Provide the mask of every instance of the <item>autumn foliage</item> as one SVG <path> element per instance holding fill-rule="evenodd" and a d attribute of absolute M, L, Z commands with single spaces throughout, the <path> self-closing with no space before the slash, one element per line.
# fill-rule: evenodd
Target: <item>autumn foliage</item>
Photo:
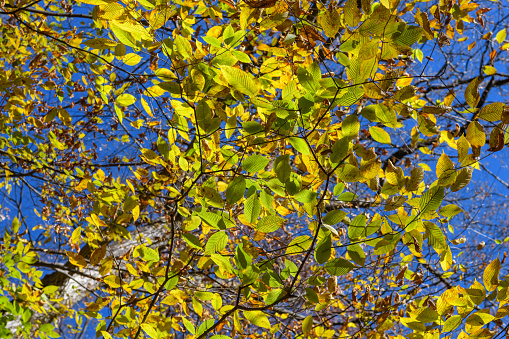
<path fill-rule="evenodd" d="M 468 189 L 486 158 L 505 152 L 509 107 L 493 92 L 509 82 L 497 69 L 507 51 L 506 30 L 493 17 L 507 13 L 501 3 L 464 0 L 416 1 L 198 0 L 174 1 L 144 0 L 24 1 L 10 0 L 0 3 L 0 168 L 4 230 L 0 246 L 0 337 L 31 338 L 329 338 L 500 338 L 506 334 L 509 294 L 503 259 L 496 251 L 470 259 L 478 242 L 463 235 L 455 221 L 471 218 L 465 209 L 479 205 L 456 202 L 475 198 Z"/>

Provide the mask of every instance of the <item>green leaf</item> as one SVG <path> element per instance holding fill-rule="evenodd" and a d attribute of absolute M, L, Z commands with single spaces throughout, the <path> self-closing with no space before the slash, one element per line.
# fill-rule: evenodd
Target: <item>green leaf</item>
<path fill-rule="evenodd" d="M 116 104 L 121 107 L 126 107 L 131 105 L 135 103 L 136 102 L 136 98 L 133 95 L 126 93 L 119 95 L 116 100 Z"/>
<path fill-rule="evenodd" d="M 222 251 L 226 246 L 228 241 L 228 237 L 225 231 L 220 231 L 211 235 L 206 245 L 205 244 L 205 249 L 204 253 L 208 255 L 213 253 Z"/>
<path fill-rule="evenodd" d="M 457 328 L 461 323 L 462 321 L 462 317 L 459 315 L 454 315 L 447 319 L 442 329 L 442 333 L 445 333 L 450 332 Z"/>
<path fill-rule="evenodd" d="M 40 331 L 46 333 L 53 331 L 54 327 L 54 325 L 50 323 L 45 323 L 47 324 L 42 324 L 39 328 Z"/>
<path fill-rule="evenodd" d="M 331 247 L 332 249 L 332 238 L 330 234 L 324 238 L 316 245 L 314 256 L 315 254 L 315 260 L 320 264 L 327 262 L 330 257 L 332 252 Z"/>
<path fill-rule="evenodd" d="M 169 160 L 169 146 L 167 142 L 161 137 L 159 135 L 157 142 L 157 147 L 159 151 L 163 156 L 166 160 Z"/>
<path fill-rule="evenodd" d="M 342 221 L 347 214 L 347 213 L 341 210 L 335 210 L 328 212 L 324 218 L 322 219 L 323 223 L 330 225 L 334 225 L 337 224 Z"/>
<path fill-rule="evenodd" d="M 315 304 L 319 303 L 319 298 L 317 293 L 311 288 L 305 288 L 306 296 L 307 300 Z"/>
<path fill-rule="evenodd" d="M 178 53 L 185 59 L 187 59 L 191 57 L 193 53 L 191 44 L 190 44 L 189 40 L 185 38 L 181 35 L 177 35 L 175 38 L 174 42 Z"/>
<path fill-rule="evenodd" d="M 182 320 L 185 327 L 191 334 L 195 334 L 196 332 L 194 325 L 188 320 L 187 319 L 183 317 Z"/>
<path fill-rule="evenodd" d="M 348 246 L 347 251 L 350 258 L 357 264 L 361 266 L 365 265 L 365 260 L 366 256 L 364 251 L 360 245 L 358 244 L 355 244 Z"/>
<path fill-rule="evenodd" d="M 360 124 L 358 118 L 356 114 L 352 114 L 348 116 L 343 120 L 342 124 L 342 128 L 343 136 L 347 137 L 351 139 L 355 137 L 359 134 L 360 126 Z"/>
<path fill-rule="evenodd" d="M 221 66 L 220 68 L 223 74 L 227 81 L 233 88 L 242 93 L 247 95 L 252 96 L 256 95 L 260 89 L 260 83 L 249 74 L 240 69 L 229 66 Z"/>
<path fill-rule="evenodd" d="M 214 319 L 210 319 L 206 320 L 199 325 L 197 330 L 196 333 L 196 337 L 198 337 L 202 335 L 206 331 L 214 325 L 215 321 Z"/>
<path fill-rule="evenodd" d="M 219 267 L 221 269 L 226 272 L 233 273 L 233 268 L 228 257 L 220 255 L 221 254 L 213 254 L 212 253 L 211 258 Z"/>
<path fill-rule="evenodd" d="M 259 123 L 255 121 L 249 121 L 242 123 L 242 126 L 245 131 L 250 135 L 254 135 L 264 130 L 264 127 Z"/>
<path fill-rule="evenodd" d="M 278 179 L 283 183 L 284 183 L 289 179 L 292 172 L 292 169 L 289 162 L 290 160 L 290 155 L 282 155 L 277 158 L 276 159 L 274 163 L 273 169 L 276 174 Z"/>
<path fill-rule="evenodd" d="M 136 48 L 136 41 L 133 37 L 131 33 L 125 30 L 120 26 L 115 24 L 116 22 L 117 21 L 112 21 L 109 26 L 111 30 L 119 41 L 124 45 L 129 47 Z"/>
<path fill-rule="evenodd" d="M 273 216 L 269 215 L 262 218 L 258 223 L 256 227 L 257 231 L 264 233 L 268 233 L 273 232 L 280 228 L 283 224 L 285 220 L 285 219 L 278 216 Z"/>
<path fill-rule="evenodd" d="M 379 127 L 378 127 L 373 126 L 369 128 L 369 131 L 374 140 L 380 143 L 385 144 L 391 144 L 391 139 L 389 134 L 383 129 Z"/>
<path fill-rule="evenodd" d="M 426 323 L 430 323 L 434 322 L 439 319 L 437 318 L 439 317 L 437 312 L 431 308 L 423 308 L 425 309 L 416 310 L 418 311 L 414 313 L 413 312 L 412 317 L 421 322 Z"/>
<path fill-rule="evenodd" d="M 202 246 L 200 241 L 199 238 L 194 235 L 190 233 L 183 233 L 182 236 L 185 241 L 192 247 L 199 249 L 202 249 Z"/>
<path fill-rule="evenodd" d="M 441 229 L 436 225 L 430 222 L 424 222 L 424 226 L 426 230 L 426 233 L 428 237 L 428 241 L 433 248 L 439 253 L 440 253 L 448 247 L 447 243 L 446 238 Z"/>
<path fill-rule="evenodd" d="M 355 266 L 352 263 L 345 259 L 341 258 L 337 258 L 328 262 L 325 266 L 326 271 L 330 274 L 336 276 L 338 276 L 346 274 L 352 270 Z"/>
<path fill-rule="evenodd" d="M 365 234 L 367 219 L 365 215 L 363 214 L 359 214 L 351 221 L 348 227 L 348 236 L 351 240 L 355 240 L 359 238 L 364 236 Z"/>
<path fill-rule="evenodd" d="M 269 159 L 266 158 L 260 155 L 254 155 L 250 156 L 245 159 L 242 164 L 242 170 L 243 168 L 246 172 L 253 173 L 257 172 L 265 168 L 269 162 Z"/>
<path fill-rule="evenodd" d="M 336 58 L 337 58 L 340 64 L 346 67 L 348 67 L 350 64 L 350 60 L 344 53 L 338 52 L 336 54 Z"/>
<path fill-rule="evenodd" d="M 338 163 L 344 159 L 347 155 L 349 150 L 349 146 L 350 142 L 348 137 L 343 137 L 335 142 L 331 149 L 332 153 L 330 156 L 330 161 L 333 163 Z"/>
<path fill-rule="evenodd" d="M 261 211 L 261 207 L 260 200 L 257 195 L 258 194 L 254 193 L 245 200 L 244 205 L 244 214 L 246 218 L 247 221 L 252 224 L 257 220 L 259 216 Z"/>
<path fill-rule="evenodd" d="M 420 200 L 419 205 L 420 210 L 422 214 L 433 211 L 436 211 L 440 206 L 444 197 L 445 191 L 444 187 L 440 186 L 434 186 L 424 193 Z"/>
<path fill-rule="evenodd" d="M 315 201 L 317 197 L 318 194 L 316 192 L 305 189 L 299 192 L 294 196 L 296 200 L 302 203 L 311 203 Z"/>
<path fill-rule="evenodd" d="M 140 257 L 146 261 L 154 261 L 156 262 L 160 260 L 159 255 L 159 253 L 155 250 L 151 248 L 147 247 L 142 247 L 144 248 L 139 249 Z"/>
<path fill-rule="evenodd" d="M 289 140 L 290 144 L 299 152 L 306 155 L 311 155 L 311 151 L 310 151 L 308 146 L 305 140 L 301 138 L 294 137 L 290 137 Z"/>
<path fill-rule="evenodd" d="M 285 255 L 291 255 L 300 254 L 308 250 L 311 245 L 313 240 L 311 237 L 304 235 L 300 236 L 298 236 L 291 241 L 285 253 Z"/>
<path fill-rule="evenodd" d="M 226 200 L 229 205 L 233 205 L 234 204 L 241 199 L 244 195 L 246 187 L 246 181 L 242 175 L 238 175 L 230 182 L 227 188 L 225 193 L 226 197 Z"/>

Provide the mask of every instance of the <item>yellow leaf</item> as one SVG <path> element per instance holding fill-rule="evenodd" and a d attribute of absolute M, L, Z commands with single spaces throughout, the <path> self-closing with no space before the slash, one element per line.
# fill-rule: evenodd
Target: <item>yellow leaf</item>
<path fill-rule="evenodd" d="M 339 30 L 340 26 L 340 16 L 337 10 L 333 8 L 326 10 L 323 14 L 318 17 L 318 20 L 324 31 L 326 36 L 330 38 L 334 38 Z"/>
<path fill-rule="evenodd" d="M 505 41 L 507 34 L 507 33 L 505 28 L 503 29 L 497 33 L 496 38 L 497 42 L 500 44 Z"/>
<path fill-rule="evenodd" d="M 465 91 L 465 99 L 467 103 L 470 107 L 475 108 L 480 100 L 480 96 L 478 88 L 481 81 L 480 81 L 479 77 L 475 77 L 470 83 L 467 87 Z"/>
<path fill-rule="evenodd" d="M 86 261 L 80 254 L 73 252 L 67 251 L 66 253 L 69 259 L 69 262 L 75 266 L 80 267 L 85 267 L 87 266 L 87 262 Z"/>
<path fill-rule="evenodd" d="M 117 44 L 117 42 L 109 39 L 103 38 L 98 38 L 94 39 L 91 39 L 84 42 L 84 46 L 85 45 L 93 49 L 107 49 L 115 47 Z"/>
<path fill-rule="evenodd" d="M 100 247 L 94 250 L 90 258 L 90 263 L 91 265 L 95 265 L 99 264 L 104 257 L 106 253 L 106 246 L 105 244 Z"/>
<path fill-rule="evenodd" d="M 144 26 L 136 22 L 131 21 L 127 20 L 122 22 L 120 21 L 114 20 L 109 22 L 111 28 L 115 27 L 123 31 L 131 33 L 132 37 L 135 41 L 147 40 L 151 40 L 152 36 Z M 131 46 L 130 44 L 123 41 L 117 36 L 121 42 L 129 46 Z M 114 31 L 115 35 L 118 34 Z"/>
<path fill-rule="evenodd" d="M 484 129 L 477 121 L 473 121 L 469 125 L 468 124 L 466 137 L 472 146 L 477 147 L 481 147 L 485 144 L 486 140 L 486 135 L 484 131 Z"/>
<path fill-rule="evenodd" d="M 499 102 L 495 102 L 487 105 L 483 107 L 479 113 L 478 117 L 483 120 L 487 121 L 491 121 L 491 122 L 500 120 L 502 117 L 502 115 L 506 106 L 504 103 Z"/>
<path fill-rule="evenodd" d="M 137 205 L 132 209 L 132 213 L 134 221 L 137 221 L 138 217 L 139 219 L 140 210 L 139 205 Z"/>
<path fill-rule="evenodd" d="M 495 67 L 491 66 L 483 66 L 483 72 L 487 75 L 493 75 L 497 73 L 497 69 Z"/>
<path fill-rule="evenodd" d="M 142 57 L 134 53 L 130 53 L 125 55 L 122 61 L 123 61 L 123 63 L 129 66 L 133 66 L 138 64 L 141 61 Z"/>
<path fill-rule="evenodd" d="M 118 288 L 121 286 L 121 282 L 119 277 L 115 275 L 109 275 L 103 279 L 104 283 L 105 283 L 112 288 Z"/>
<path fill-rule="evenodd" d="M 78 244 L 79 246 L 79 242 L 81 234 L 82 229 L 81 226 L 77 228 L 72 232 L 71 241 L 74 244 Z"/>
<path fill-rule="evenodd" d="M 397 86 L 401 88 L 402 88 L 406 86 L 410 85 L 413 80 L 413 78 L 411 77 L 403 77 L 399 79 L 398 79 L 396 83 L 396 87 Z"/>
<path fill-rule="evenodd" d="M 499 283 L 498 276 L 500 272 L 501 268 L 501 264 L 499 259 L 497 258 L 494 260 L 485 268 L 483 276 L 483 282 L 487 290 L 487 291 L 491 291 L 495 289 L 498 285 Z"/>
<path fill-rule="evenodd" d="M 141 104 L 144 109 L 149 116 L 154 117 L 152 111 L 150 107 L 146 101 L 142 96 L 141 99 Z"/>
<path fill-rule="evenodd" d="M 308 336 L 312 328 L 313 324 L 313 319 L 311 315 L 309 315 L 303 320 L 302 325 L 302 329 L 305 336 Z"/>
<path fill-rule="evenodd" d="M 454 170 L 454 166 L 452 162 L 448 156 L 444 153 L 443 153 L 437 162 L 436 169 L 436 174 L 439 179 L 443 173 L 448 172 L 452 170 Z"/>
<path fill-rule="evenodd" d="M 99 6 L 97 13 L 97 16 L 102 19 L 110 20 L 115 19 L 123 15 L 124 11 L 124 7 L 121 4 L 117 3 L 112 3 L 108 4 Z"/>

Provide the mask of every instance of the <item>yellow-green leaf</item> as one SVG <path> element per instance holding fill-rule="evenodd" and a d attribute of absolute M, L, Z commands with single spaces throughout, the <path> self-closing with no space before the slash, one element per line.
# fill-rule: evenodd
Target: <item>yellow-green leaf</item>
<path fill-rule="evenodd" d="M 119 95 L 116 100 L 117 105 L 121 107 L 126 107 L 131 105 L 135 103 L 136 102 L 136 98 L 133 95 L 126 93 Z"/>
<path fill-rule="evenodd" d="M 312 238 L 306 235 L 301 235 L 303 236 L 298 236 L 293 239 L 288 246 L 285 255 L 291 255 L 300 254 L 308 250 L 312 243 Z"/>
<path fill-rule="evenodd" d="M 257 79 L 253 78 L 254 77 L 241 69 L 229 66 L 221 66 L 221 70 L 228 83 L 236 90 L 242 93 L 247 95 L 252 96 L 256 95 L 260 89 L 260 84 Z"/>
<path fill-rule="evenodd" d="M 444 324 L 442 331 L 444 333 L 452 331 L 458 327 L 461 324 L 462 318 L 460 315 L 453 315 L 455 316 L 451 316 Z"/>
<path fill-rule="evenodd" d="M 309 335 L 313 325 L 313 317 L 310 315 L 303 320 L 302 325 L 302 329 L 305 336 Z"/>
<path fill-rule="evenodd" d="M 391 139 L 389 134 L 383 129 L 379 127 L 378 127 L 373 126 L 369 128 L 369 131 L 374 140 L 380 143 L 387 144 L 391 144 Z"/>
<path fill-rule="evenodd" d="M 109 275 L 103 279 L 104 283 L 105 283 L 112 288 L 119 288 L 121 285 L 121 281 L 119 277 L 115 275 Z"/>
<path fill-rule="evenodd" d="M 344 119 L 342 123 L 342 128 L 343 136 L 347 137 L 352 138 L 356 137 L 359 133 L 360 125 L 357 115 L 353 114 L 351 114 Z"/>
<path fill-rule="evenodd" d="M 117 42 L 109 39 L 103 38 L 98 38 L 94 39 L 91 39 L 84 42 L 84 46 L 85 45 L 93 49 L 107 49 L 115 47 L 117 44 Z"/>
<path fill-rule="evenodd" d="M 330 9 L 326 10 L 323 14 L 318 17 L 318 20 L 323 29 L 326 36 L 330 38 L 334 38 L 339 30 L 340 26 L 340 16 L 338 12 L 334 7 Z"/>
<path fill-rule="evenodd" d="M 269 215 L 264 217 L 257 223 L 256 229 L 260 232 L 264 233 L 268 233 L 273 232 L 280 228 L 283 224 L 285 219 L 282 218 L 278 216 Z"/>

